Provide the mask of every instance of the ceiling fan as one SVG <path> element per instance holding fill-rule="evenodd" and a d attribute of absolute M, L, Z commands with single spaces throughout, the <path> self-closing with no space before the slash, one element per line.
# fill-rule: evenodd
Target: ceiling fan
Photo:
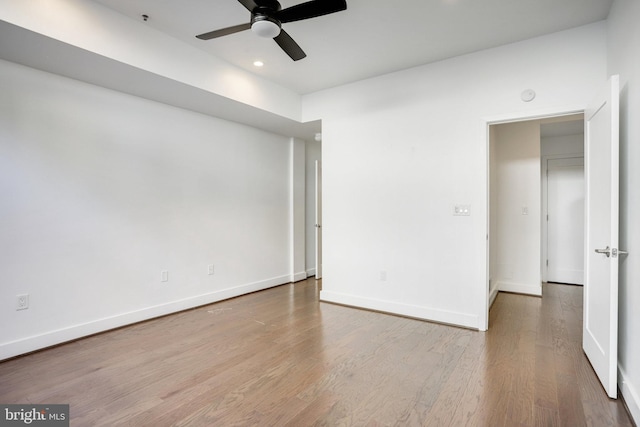
<path fill-rule="evenodd" d="M 207 40 L 250 29 L 259 36 L 266 38 L 273 38 L 278 45 L 295 61 L 305 58 L 305 53 L 286 31 L 281 28 L 282 23 L 304 20 L 346 10 L 347 6 L 346 0 L 313 0 L 283 9 L 277 0 L 238 0 L 243 6 L 251 12 L 251 18 L 249 23 L 237 25 L 197 35 L 197 39 Z"/>

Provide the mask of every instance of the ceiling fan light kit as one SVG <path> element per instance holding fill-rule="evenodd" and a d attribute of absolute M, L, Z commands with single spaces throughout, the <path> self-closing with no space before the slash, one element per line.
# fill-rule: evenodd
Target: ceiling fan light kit
<path fill-rule="evenodd" d="M 251 30 L 257 35 L 264 38 L 273 38 L 279 35 L 281 31 L 281 26 L 278 21 L 267 16 L 252 16 Z"/>
<path fill-rule="evenodd" d="M 209 40 L 249 29 L 259 36 L 266 38 L 272 38 L 289 57 L 295 61 L 306 57 L 305 53 L 300 47 L 282 27 L 282 23 L 298 21 L 317 17 L 345 10 L 347 7 L 346 0 L 312 0 L 283 9 L 277 0 L 238 0 L 245 8 L 251 12 L 251 19 L 249 23 L 236 25 L 195 36 L 202 40 Z"/>

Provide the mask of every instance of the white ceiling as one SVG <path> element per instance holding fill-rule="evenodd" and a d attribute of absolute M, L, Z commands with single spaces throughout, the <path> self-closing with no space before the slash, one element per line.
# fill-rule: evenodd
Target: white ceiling
<path fill-rule="evenodd" d="M 220 28 L 248 22 L 251 14 L 236 0 L 94 0 L 146 25 L 185 41 L 250 72 L 303 94 L 467 53 L 498 46 L 606 19 L 613 0 L 347 0 L 348 7 L 345 11 L 308 20 L 283 24 L 284 28 L 298 43 L 309 56 L 294 63 L 272 40 L 262 39 L 247 31 L 207 41 L 196 39 L 195 35 Z M 280 0 L 283 9 L 303 2 L 300 0 Z M 252 65 L 258 58 L 266 65 L 259 69 Z M 149 20 L 143 23 L 142 14 L 149 14 Z"/>

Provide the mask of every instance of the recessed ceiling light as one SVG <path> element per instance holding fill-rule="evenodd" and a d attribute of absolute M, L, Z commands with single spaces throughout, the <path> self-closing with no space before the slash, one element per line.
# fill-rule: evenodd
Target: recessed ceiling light
<path fill-rule="evenodd" d="M 253 65 L 257 67 L 261 67 L 265 64 L 262 61 L 258 60 L 257 60 L 253 62 Z"/>

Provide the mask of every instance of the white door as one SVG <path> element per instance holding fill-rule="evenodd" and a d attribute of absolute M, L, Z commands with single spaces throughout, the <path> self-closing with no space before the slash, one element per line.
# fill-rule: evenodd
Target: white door
<path fill-rule="evenodd" d="M 583 335 L 583 348 L 609 397 L 617 398 L 617 371 L 618 283 L 618 221 L 619 109 L 619 76 L 612 76 L 607 85 L 585 111 L 585 146 L 586 208 L 585 223 L 585 273 Z"/>
<path fill-rule="evenodd" d="M 315 266 L 316 270 L 315 279 L 322 279 L 322 181 L 321 164 L 319 161 L 315 161 L 315 181 L 316 185 L 315 192 L 315 203 L 316 207 L 315 224 L 315 235 L 316 239 L 315 258 Z"/>
<path fill-rule="evenodd" d="M 551 159 L 547 161 L 547 268 L 546 281 L 551 282 L 583 285 L 584 279 L 584 158 L 580 157 Z"/>

